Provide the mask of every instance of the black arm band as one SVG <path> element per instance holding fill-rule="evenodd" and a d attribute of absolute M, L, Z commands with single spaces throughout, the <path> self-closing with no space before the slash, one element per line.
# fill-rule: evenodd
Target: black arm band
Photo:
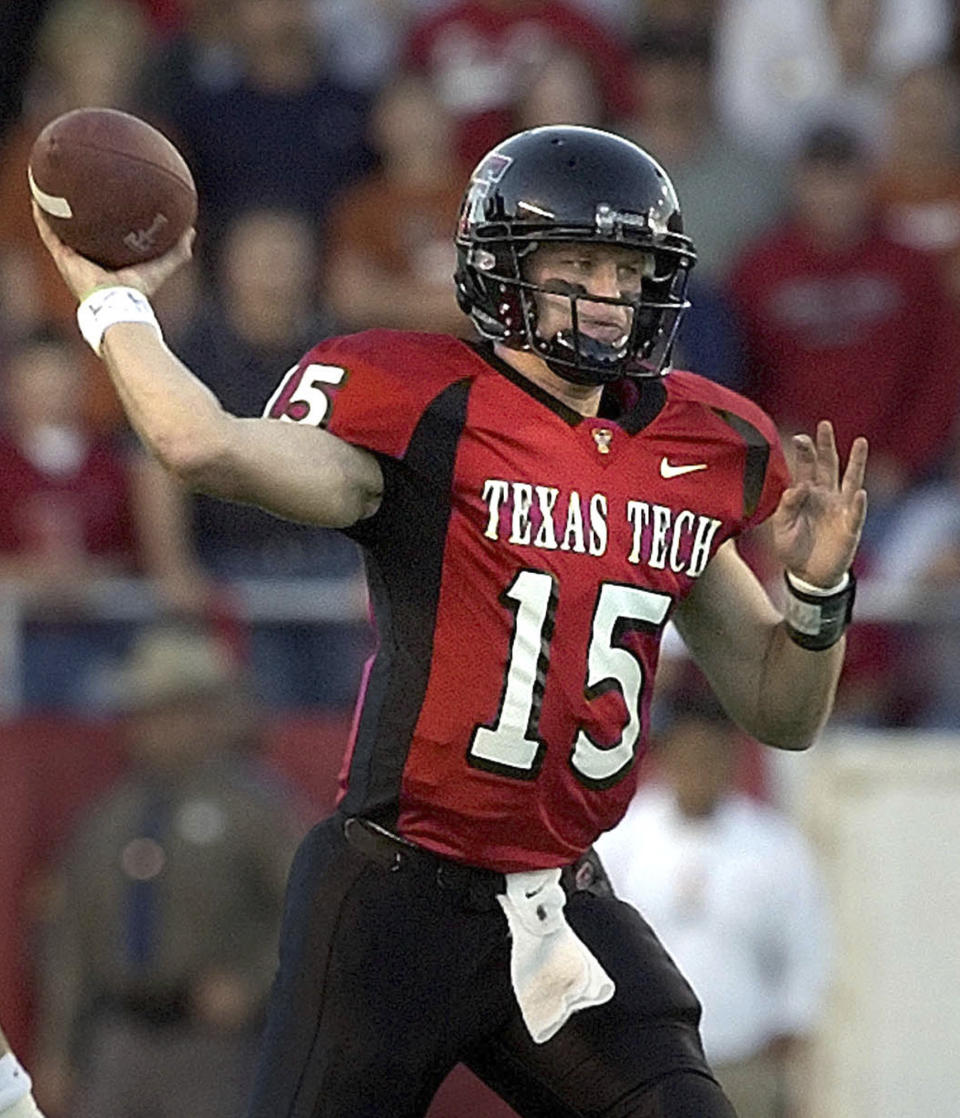
<path fill-rule="evenodd" d="M 840 639 L 851 619 L 856 590 L 855 575 L 850 571 L 840 589 L 828 594 L 812 593 L 797 586 L 785 572 L 787 595 L 784 619 L 788 634 L 793 641 L 804 649 L 815 651 L 825 650 L 831 647 Z"/>

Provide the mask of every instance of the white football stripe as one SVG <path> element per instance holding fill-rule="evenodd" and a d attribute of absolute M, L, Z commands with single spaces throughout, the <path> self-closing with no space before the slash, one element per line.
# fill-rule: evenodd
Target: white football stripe
<path fill-rule="evenodd" d="M 49 194 L 40 189 L 33 178 L 32 170 L 28 168 L 28 176 L 31 193 L 38 206 L 47 213 L 58 218 L 73 218 L 73 212 L 67 199 Z"/>

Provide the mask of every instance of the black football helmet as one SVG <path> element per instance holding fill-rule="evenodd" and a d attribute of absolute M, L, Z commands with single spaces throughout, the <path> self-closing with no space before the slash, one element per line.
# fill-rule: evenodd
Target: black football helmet
<path fill-rule="evenodd" d="M 669 369 L 670 353 L 686 302 L 687 276 L 697 257 L 691 241 L 683 232 L 679 203 L 673 185 L 661 166 L 639 146 L 615 134 L 582 126 L 560 125 L 534 128 L 512 136 L 491 150 L 476 167 L 462 202 L 456 236 L 458 263 L 455 278 L 458 302 L 483 337 L 539 354 L 556 374 L 576 383 L 599 384 L 627 376 L 660 376 Z M 537 333 L 537 293 L 558 294 L 557 286 L 542 287 L 528 281 L 524 260 L 545 241 L 628 246 L 649 253 L 652 263 L 638 293 L 611 298 L 590 296 L 582 285 L 565 284 L 558 290 L 571 301 L 571 326 L 546 339 Z M 631 330 L 620 344 L 599 342 L 578 329 L 578 301 L 624 305 L 632 308 Z"/>

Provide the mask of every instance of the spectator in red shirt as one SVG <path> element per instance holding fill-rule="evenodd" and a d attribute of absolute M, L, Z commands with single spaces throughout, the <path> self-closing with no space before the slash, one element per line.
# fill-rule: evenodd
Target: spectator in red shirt
<path fill-rule="evenodd" d="M 413 26 L 407 46 L 407 64 L 428 74 L 437 92 L 457 121 L 459 156 L 472 167 L 488 149 L 514 130 L 512 114 L 528 83 L 557 50 L 572 50 L 588 61 L 599 82 L 606 116 L 614 120 L 629 114 L 633 101 L 629 57 L 613 37 L 580 11 L 559 0 L 459 0 Z"/>
<path fill-rule="evenodd" d="M 26 706 L 51 708 L 95 702 L 97 672 L 125 647 L 125 632 L 89 620 L 91 584 L 98 576 L 133 572 L 137 562 L 135 523 L 125 457 L 114 444 L 93 438 L 79 418 L 77 404 L 83 380 L 75 343 L 51 332 L 34 334 L 14 351 L 4 371 L 4 421 L 0 445 L 0 577 L 16 580 L 26 608 L 22 663 L 22 698 Z"/>
<path fill-rule="evenodd" d="M 730 288 L 745 327 L 748 350 L 748 391 L 787 432 L 804 430 L 827 414 L 833 417 L 840 455 L 846 455 L 855 434 L 866 434 L 872 446 L 867 480 L 873 529 L 880 528 L 882 513 L 907 486 L 924 476 L 941 459 L 957 412 L 958 360 L 956 315 L 927 256 L 888 239 L 876 221 L 870 200 L 871 164 L 853 133 L 827 124 L 810 133 L 794 170 L 792 214 L 748 250 L 731 273 Z"/>

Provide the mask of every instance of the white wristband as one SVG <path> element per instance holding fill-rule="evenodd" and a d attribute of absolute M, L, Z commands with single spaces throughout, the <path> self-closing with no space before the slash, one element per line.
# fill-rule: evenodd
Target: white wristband
<path fill-rule="evenodd" d="M 0 1118 L 7 1118 L 8 1109 L 30 1094 L 32 1086 L 31 1078 L 13 1054 L 9 1052 L 0 1057 Z"/>
<path fill-rule="evenodd" d="M 849 571 L 845 571 L 838 583 L 831 587 L 825 588 L 810 583 L 793 574 L 788 570 L 785 572 L 788 584 L 797 590 L 810 595 L 825 597 L 839 593 L 847 587 L 850 578 Z"/>
<path fill-rule="evenodd" d="M 120 323 L 142 323 L 152 326 L 162 340 L 162 331 L 148 298 L 135 288 L 123 286 L 96 289 L 82 301 L 77 310 L 77 319 L 81 334 L 97 355 L 102 356 L 101 349 L 104 332 L 111 326 Z"/>

